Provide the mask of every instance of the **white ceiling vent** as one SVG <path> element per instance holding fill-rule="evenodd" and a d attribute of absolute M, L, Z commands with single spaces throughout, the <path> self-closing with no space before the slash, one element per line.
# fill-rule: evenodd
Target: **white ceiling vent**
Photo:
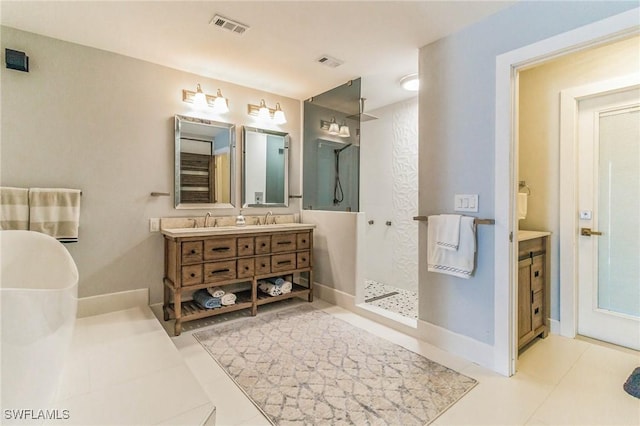
<path fill-rule="evenodd" d="M 323 55 L 318 58 L 315 60 L 319 63 L 327 66 L 332 68 L 336 68 L 344 63 L 344 61 L 338 59 L 330 56 L 328 55 Z"/>
<path fill-rule="evenodd" d="M 212 25 L 239 35 L 244 34 L 250 27 L 225 17 L 216 14 L 209 23 Z"/>

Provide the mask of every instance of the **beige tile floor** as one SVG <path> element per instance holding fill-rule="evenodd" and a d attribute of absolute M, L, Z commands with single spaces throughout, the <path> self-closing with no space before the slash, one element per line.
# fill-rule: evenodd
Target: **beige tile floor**
<path fill-rule="evenodd" d="M 69 418 L 49 421 L 45 424 L 66 425 L 192 425 L 213 424 L 215 418 L 214 405 L 185 362 L 182 355 L 167 337 L 166 333 L 148 306 L 144 306 L 77 319 L 68 359 L 66 363 L 52 408 L 60 410 L 68 410 Z M 32 424 L 18 421 L 14 424 Z"/>
<path fill-rule="evenodd" d="M 437 425 L 640 425 L 640 399 L 633 398 L 623 391 L 622 385 L 631 371 L 640 364 L 640 353 L 594 342 L 551 335 L 528 348 L 520 357 L 517 374 L 510 378 L 501 376 L 461 358 L 454 356 L 426 343 L 390 329 L 338 307 L 316 300 L 314 306 L 365 330 L 403 346 L 433 360 L 478 380 L 480 384 L 432 423 Z M 208 319 L 202 325 L 197 322 L 185 324 L 185 331 L 178 337 L 171 336 L 171 322 L 163 323 L 187 365 L 193 372 L 216 407 L 216 424 L 221 426 L 246 425 L 268 425 L 269 423 L 242 392 L 227 376 L 191 334 L 199 328 L 217 322 Z M 154 312 L 161 321 L 161 306 L 152 306 Z M 259 309 L 280 309 L 272 305 L 265 305 Z"/>

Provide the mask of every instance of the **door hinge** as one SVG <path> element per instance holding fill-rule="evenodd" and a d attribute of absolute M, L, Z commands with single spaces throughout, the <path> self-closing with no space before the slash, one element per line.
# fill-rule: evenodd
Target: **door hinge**
<path fill-rule="evenodd" d="M 509 241 L 512 242 L 513 242 L 513 232 L 510 232 L 509 237 Z"/>

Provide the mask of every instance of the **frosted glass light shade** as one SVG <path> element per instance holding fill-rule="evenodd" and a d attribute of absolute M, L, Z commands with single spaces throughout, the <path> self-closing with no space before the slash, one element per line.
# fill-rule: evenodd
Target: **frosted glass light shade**
<path fill-rule="evenodd" d="M 221 91 L 219 88 L 213 105 L 214 112 L 219 113 L 227 113 L 229 110 L 228 106 L 228 102 L 226 98 L 222 96 Z"/>
<path fill-rule="evenodd" d="M 344 125 L 341 125 L 339 131 L 338 136 L 343 137 L 350 137 L 350 130 L 349 128 L 346 124 L 342 124 Z"/>
<path fill-rule="evenodd" d="M 273 120 L 274 124 L 278 125 L 285 124 L 287 121 L 284 112 L 282 111 L 279 103 L 277 103 L 273 118 Z"/>
<path fill-rule="evenodd" d="M 198 108 L 203 108 L 207 107 L 207 102 L 206 97 L 201 88 L 200 84 L 197 84 L 197 89 L 195 95 L 194 93 L 193 101 L 194 105 Z"/>

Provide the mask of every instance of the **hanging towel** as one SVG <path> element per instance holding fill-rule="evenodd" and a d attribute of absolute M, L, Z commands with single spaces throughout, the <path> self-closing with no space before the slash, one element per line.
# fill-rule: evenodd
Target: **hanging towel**
<path fill-rule="evenodd" d="M 58 239 L 60 242 L 77 242 L 80 213 L 80 205 L 81 191 L 76 189 L 70 189 L 54 188 L 50 189 L 38 188 L 29 188 L 29 229 L 33 231 L 44 233 Z"/>
<path fill-rule="evenodd" d="M 220 297 L 221 303 L 223 306 L 227 306 L 235 304 L 237 299 L 236 295 L 232 293 L 227 293 Z"/>
<path fill-rule="evenodd" d="M 525 219 L 527 214 L 527 210 L 528 194 L 524 193 L 518 193 L 517 198 L 517 203 L 518 219 L 521 220 Z"/>
<path fill-rule="evenodd" d="M 204 289 L 200 289 L 193 293 L 193 299 L 201 306 L 206 309 L 218 308 L 221 307 L 221 302 L 220 298 L 216 298 L 212 296 Z"/>
<path fill-rule="evenodd" d="M 207 289 L 208 293 L 212 296 L 217 298 L 221 298 L 225 295 L 225 291 L 223 290 L 219 287 L 212 287 Z"/>
<path fill-rule="evenodd" d="M 264 281 L 260 281 L 257 283 L 259 283 L 258 287 L 262 292 L 267 294 L 271 296 L 277 296 L 282 294 L 280 287 L 272 283 Z"/>
<path fill-rule="evenodd" d="M 441 219 L 440 216 L 429 216 L 428 221 L 428 245 L 427 249 L 428 265 L 428 271 L 446 274 L 468 279 L 473 273 L 475 266 L 475 261 L 476 239 L 474 217 L 463 216 L 460 221 L 460 237 L 459 246 L 457 251 L 447 250 L 437 245 L 435 235 Z"/>
<path fill-rule="evenodd" d="M 440 219 L 436 222 L 438 227 L 435 229 L 436 245 L 442 249 L 454 251 L 458 250 L 459 244 L 460 227 L 461 215 L 449 214 L 439 215 Z"/>
<path fill-rule="evenodd" d="M 29 190 L 26 188 L 0 187 L 0 229 L 5 230 L 29 230 Z"/>

